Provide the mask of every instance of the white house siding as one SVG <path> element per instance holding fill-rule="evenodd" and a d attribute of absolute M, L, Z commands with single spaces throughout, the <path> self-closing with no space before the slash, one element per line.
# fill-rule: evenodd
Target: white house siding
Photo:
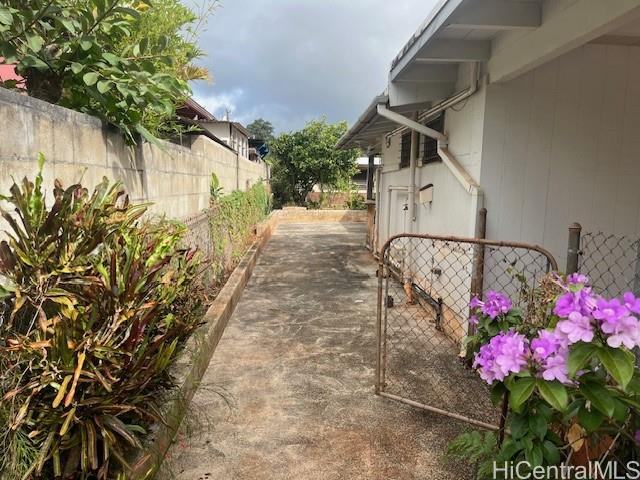
<path fill-rule="evenodd" d="M 600 230 L 614 234 L 636 234 L 640 231 L 640 85 L 640 47 L 588 44 L 509 82 L 489 85 L 487 95 L 481 175 L 487 210 L 488 238 L 539 243 L 552 251 L 562 268 L 566 261 L 567 228 L 570 223 L 578 221 L 588 231 Z"/>
<path fill-rule="evenodd" d="M 475 215 L 471 195 L 466 192 L 447 167 L 441 161 L 421 166 L 420 159 L 416 174 L 417 190 L 430 183 L 434 185 L 432 203 L 424 205 L 419 203 L 417 197 L 415 233 L 447 234 L 466 236 L 473 236 Z M 480 163 L 482 150 L 485 95 L 485 88 L 481 85 L 479 91 L 454 109 L 448 109 L 445 113 L 445 131 L 449 138 L 449 150 L 477 181 L 480 176 Z M 387 147 L 384 138 L 382 142 L 382 156 L 383 168 L 381 177 L 380 226 L 380 239 L 409 230 L 407 214 L 402 208 L 407 202 L 407 192 L 396 191 L 392 192 L 392 213 L 390 233 L 386 231 L 387 206 L 388 196 L 387 190 L 390 185 L 405 186 L 409 184 L 409 168 L 399 169 L 401 135 L 396 135 L 391 138 L 391 144 Z M 468 80 L 468 72 L 461 68 L 459 89 L 467 88 Z"/>

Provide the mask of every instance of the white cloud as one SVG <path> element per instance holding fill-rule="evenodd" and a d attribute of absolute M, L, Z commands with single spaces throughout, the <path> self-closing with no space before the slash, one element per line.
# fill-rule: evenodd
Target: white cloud
<path fill-rule="evenodd" d="M 205 94 L 203 95 L 195 94 L 195 100 L 203 106 L 218 119 L 224 119 L 227 110 L 230 112 L 232 120 L 238 109 L 238 105 L 244 94 L 243 90 L 240 88 L 235 88 L 230 91 L 222 92 L 219 94 Z"/>

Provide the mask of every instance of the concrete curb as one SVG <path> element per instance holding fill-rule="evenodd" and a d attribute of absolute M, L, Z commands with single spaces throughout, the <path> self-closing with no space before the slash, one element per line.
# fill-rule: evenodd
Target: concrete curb
<path fill-rule="evenodd" d="M 174 398 L 170 402 L 166 409 L 164 421 L 152 435 L 152 439 L 139 454 L 132 470 L 130 478 L 136 480 L 153 478 L 164 460 L 165 456 L 177 433 L 190 403 L 199 387 L 202 378 L 249 279 L 260 255 L 277 225 L 276 215 L 272 215 L 256 227 L 258 238 L 249 249 L 233 272 L 220 292 L 203 317 L 203 326 L 192 335 L 177 361 L 178 376 L 184 379 Z"/>

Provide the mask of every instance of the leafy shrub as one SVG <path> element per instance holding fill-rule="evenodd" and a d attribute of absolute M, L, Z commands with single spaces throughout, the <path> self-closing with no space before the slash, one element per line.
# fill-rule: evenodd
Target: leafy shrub
<path fill-rule="evenodd" d="M 135 143 L 136 132 L 152 141 L 175 125 L 175 109 L 192 93 L 187 81 L 205 77 L 207 73 L 192 66 L 191 62 L 200 54 L 193 40 L 185 40 L 184 32 L 195 34 L 196 15 L 177 0 L 140 1 L 122 0 L 29 0 L 6 0 L 0 7 L 0 63 L 15 64 L 17 73 L 24 78 L 23 84 L 12 80 L 0 82 L 6 88 L 25 88 L 29 95 L 76 110 L 98 116 L 121 129 L 129 143 Z"/>
<path fill-rule="evenodd" d="M 347 209 L 354 210 L 366 210 L 366 205 L 365 200 L 362 195 L 357 192 L 351 191 L 349 193 L 349 197 L 345 205 Z"/>
<path fill-rule="evenodd" d="M 255 225 L 267 216 L 271 208 L 269 191 L 263 182 L 259 182 L 245 192 L 237 190 L 223 196 L 212 196 L 210 210 L 210 219 L 211 237 L 213 242 L 212 263 L 215 276 L 219 278 L 229 272 L 237 263 L 245 252 L 247 245 L 252 241 Z"/>
<path fill-rule="evenodd" d="M 183 341 L 197 326 L 201 315 L 200 302 L 191 287 L 197 274 L 198 262 L 195 251 L 177 248 L 184 228 L 169 222 L 152 223 L 140 221 L 146 206 L 130 204 L 120 185 L 103 180 L 91 194 L 79 184 L 64 189 L 57 180 L 53 192 L 54 204 L 48 208 L 42 188 L 42 174 L 38 174 L 34 183 L 26 179 L 10 188 L 10 196 L 2 198 L 15 208 L 14 214 L 0 212 L 9 225 L 8 240 L 0 242 L 0 279 L 6 279 L 0 290 L 0 393 L 3 397 L 0 406 L 0 478 L 115 478 L 126 473 L 128 452 L 140 445 L 140 436 L 150 424 L 159 420 L 161 393 L 172 384 L 168 369 Z"/>
<path fill-rule="evenodd" d="M 532 317 L 515 308 L 508 297 L 498 292 L 488 292 L 484 301 L 473 298 L 471 323 L 477 325 L 476 332 L 467 341 L 468 351 L 481 377 L 492 386 L 492 397 L 496 402 L 504 397 L 508 399 L 508 426 L 510 433 L 493 458 L 500 463 L 527 461 L 530 467 L 551 466 L 570 461 L 578 466 L 607 457 L 623 462 L 636 461 L 640 458 L 640 373 L 633 350 L 640 346 L 640 300 L 630 291 L 619 298 L 610 299 L 596 294 L 589 285 L 589 279 L 583 275 L 573 274 L 564 279 L 554 276 L 546 279 L 535 294 L 541 308 L 531 309 Z M 454 449 L 458 451 L 478 440 L 468 436 L 455 442 Z"/>

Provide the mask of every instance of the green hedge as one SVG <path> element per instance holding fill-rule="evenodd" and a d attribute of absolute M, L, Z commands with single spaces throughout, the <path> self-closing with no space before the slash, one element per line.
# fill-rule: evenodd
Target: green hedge
<path fill-rule="evenodd" d="M 271 207 L 270 194 L 267 187 L 263 182 L 259 182 L 247 191 L 234 191 L 228 195 L 212 197 L 210 212 L 210 228 L 212 244 L 212 267 L 214 275 L 218 279 L 222 278 L 236 266 L 255 236 L 255 225 L 265 218 L 269 214 Z"/>

